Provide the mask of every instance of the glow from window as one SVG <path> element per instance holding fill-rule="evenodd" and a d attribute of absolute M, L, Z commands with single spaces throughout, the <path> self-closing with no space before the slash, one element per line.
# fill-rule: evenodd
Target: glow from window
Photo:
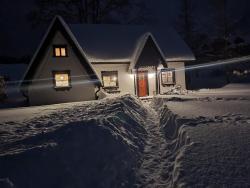
<path fill-rule="evenodd" d="M 59 57 L 60 55 L 60 48 L 55 48 L 55 56 Z"/>
<path fill-rule="evenodd" d="M 117 77 L 105 76 L 103 76 L 103 81 L 104 87 L 116 87 L 117 86 L 117 82 L 115 81 L 117 81 Z"/>
<path fill-rule="evenodd" d="M 58 87 L 69 87 L 69 75 L 66 73 L 61 73 L 63 74 L 56 73 L 55 76 L 55 86 Z"/>
<path fill-rule="evenodd" d="M 61 48 L 61 56 L 66 56 L 66 49 L 65 48 Z"/>
<path fill-rule="evenodd" d="M 170 71 L 165 71 L 161 72 L 162 84 L 174 84 L 174 70 L 168 70 Z"/>
<path fill-rule="evenodd" d="M 67 55 L 66 48 L 64 47 L 55 47 L 54 49 L 54 53 L 56 57 L 66 57 Z"/>

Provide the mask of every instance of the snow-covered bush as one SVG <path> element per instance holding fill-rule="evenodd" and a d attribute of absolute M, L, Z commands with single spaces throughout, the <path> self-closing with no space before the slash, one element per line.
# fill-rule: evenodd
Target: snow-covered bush
<path fill-rule="evenodd" d="M 182 87 L 177 85 L 178 86 L 175 86 L 171 88 L 166 92 L 163 94 L 170 95 L 183 95 L 187 94 L 187 90 L 183 89 Z"/>

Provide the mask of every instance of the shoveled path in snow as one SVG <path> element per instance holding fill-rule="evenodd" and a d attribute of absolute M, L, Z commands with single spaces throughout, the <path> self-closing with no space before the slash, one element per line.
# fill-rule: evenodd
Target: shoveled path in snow
<path fill-rule="evenodd" d="M 150 105 L 146 104 L 144 105 L 148 105 L 148 115 L 146 121 L 146 131 L 147 129 L 148 136 L 144 151 L 142 158 L 142 163 L 140 167 L 137 172 L 137 187 L 150 188 L 157 187 L 166 187 L 167 182 L 165 182 L 167 178 L 164 178 L 164 171 L 168 169 L 164 169 L 164 161 L 167 159 L 164 159 L 164 155 L 166 147 L 166 141 L 163 132 L 160 131 L 160 118 L 157 112 Z"/>

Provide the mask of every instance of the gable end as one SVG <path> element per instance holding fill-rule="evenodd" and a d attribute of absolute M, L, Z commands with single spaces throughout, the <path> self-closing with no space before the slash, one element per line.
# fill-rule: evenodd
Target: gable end
<path fill-rule="evenodd" d="M 90 77 L 90 79 L 94 81 L 95 85 L 100 86 L 101 84 L 100 80 L 92 66 L 86 57 L 84 53 L 79 45 L 68 27 L 61 17 L 57 16 L 58 17 L 55 17 L 50 26 L 41 43 L 33 57 L 25 74 L 22 81 L 21 85 L 21 89 L 25 86 L 29 85 L 31 82 L 36 70 L 41 62 L 41 58 L 43 58 L 46 52 L 46 49 L 50 46 L 54 36 L 55 36 L 57 31 L 60 31 L 64 38 L 68 41 L 76 55 L 79 59 L 82 65 L 86 70 L 88 74 Z"/>

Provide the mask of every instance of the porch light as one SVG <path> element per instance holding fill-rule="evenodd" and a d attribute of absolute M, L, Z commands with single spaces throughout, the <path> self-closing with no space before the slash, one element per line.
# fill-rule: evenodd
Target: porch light
<path fill-rule="evenodd" d="M 155 73 L 148 73 L 148 78 L 153 78 L 155 75 Z"/>
<path fill-rule="evenodd" d="M 136 74 L 131 74 L 129 75 L 131 79 L 133 79 L 135 75 Z"/>
<path fill-rule="evenodd" d="M 160 70 L 164 68 L 162 64 L 160 64 L 157 68 L 157 70 Z"/>

